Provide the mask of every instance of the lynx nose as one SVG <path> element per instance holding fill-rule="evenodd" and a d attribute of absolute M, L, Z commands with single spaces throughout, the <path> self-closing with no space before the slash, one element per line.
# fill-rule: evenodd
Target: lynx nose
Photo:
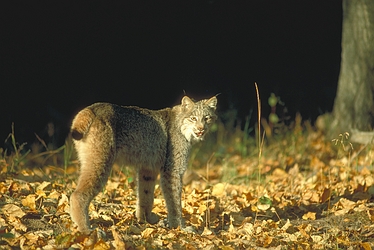
<path fill-rule="evenodd" d="M 197 126 L 197 129 L 200 131 L 198 132 L 203 132 L 204 131 L 204 127 L 201 125 L 199 126 Z"/>

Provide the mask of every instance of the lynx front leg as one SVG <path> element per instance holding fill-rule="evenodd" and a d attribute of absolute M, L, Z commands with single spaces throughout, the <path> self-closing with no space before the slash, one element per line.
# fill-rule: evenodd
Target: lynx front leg
<path fill-rule="evenodd" d="M 182 192 L 182 176 L 179 172 L 174 169 L 163 169 L 161 173 L 161 185 L 166 204 L 167 209 L 168 213 L 168 223 L 170 228 L 183 227 L 182 216 L 181 198 Z"/>
<path fill-rule="evenodd" d="M 146 221 L 151 224 L 157 223 L 159 219 L 157 215 L 152 212 L 154 200 L 154 196 L 155 184 L 159 172 L 145 169 L 138 170 L 137 183 L 137 191 L 138 197 L 137 201 L 136 216 L 138 220 L 142 222 Z"/>

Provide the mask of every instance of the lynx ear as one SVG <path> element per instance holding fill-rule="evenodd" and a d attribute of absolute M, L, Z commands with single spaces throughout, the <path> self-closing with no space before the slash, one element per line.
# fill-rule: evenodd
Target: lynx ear
<path fill-rule="evenodd" d="M 215 95 L 214 97 L 210 98 L 210 99 L 205 101 L 205 105 L 206 105 L 213 109 L 214 110 L 216 109 L 217 103 L 217 99 Z"/>
<path fill-rule="evenodd" d="M 182 107 L 187 110 L 191 109 L 193 107 L 194 103 L 188 96 L 184 96 L 182 99 L 181 104 Z"/>

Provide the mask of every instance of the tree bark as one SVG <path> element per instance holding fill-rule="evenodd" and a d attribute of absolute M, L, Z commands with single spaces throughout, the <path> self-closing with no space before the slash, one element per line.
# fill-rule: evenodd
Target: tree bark
<path fill-rule="evenodd" d="M 328 130 L 329 137 L 337 138 L 339 134 L 346 132 L 352 133 L 351 140 L 355 138 L 356 131 L 372 131 L 374 124 L 374 0 L 343 0 L 342 48 L 341 61 L 341 66 L 336 97 L 334 103 L 332 115 Z M 372 139 L 370 133 L 363 137 L 369 136 L 367 140 Z"/>

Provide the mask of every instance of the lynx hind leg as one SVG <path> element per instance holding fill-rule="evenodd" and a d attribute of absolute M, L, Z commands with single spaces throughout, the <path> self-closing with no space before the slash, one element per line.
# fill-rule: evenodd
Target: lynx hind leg
<path fill-rule="evenodd" d="M 89 205 L 92 199 L 100 192 L 107 182 L 114 159 L 114 155 L 109 146 L 105 147 L 101 143 L 93 144 L 77 141 L 76 144 L 81 166 L 76 189 L 72 194 L 70 198 L 70 212 L 72 220 L 78 227 L 78 230 L 83 233 L 90 233 L 90 225 L 88 211 Z"/>
<path fill-rule="evenodd" d="M 153 206 L 154 200 L 154 194 L 155 186 L 158 174 L 158 171 L 148 169 L 140 168 L 137 172 L 137 201 L 136 216 L 139 221 L 143 222 L 147 222 L 151 224 L 154 224 L 158 222 L 159 218 L 156 214 L 152 213 Z"/>

